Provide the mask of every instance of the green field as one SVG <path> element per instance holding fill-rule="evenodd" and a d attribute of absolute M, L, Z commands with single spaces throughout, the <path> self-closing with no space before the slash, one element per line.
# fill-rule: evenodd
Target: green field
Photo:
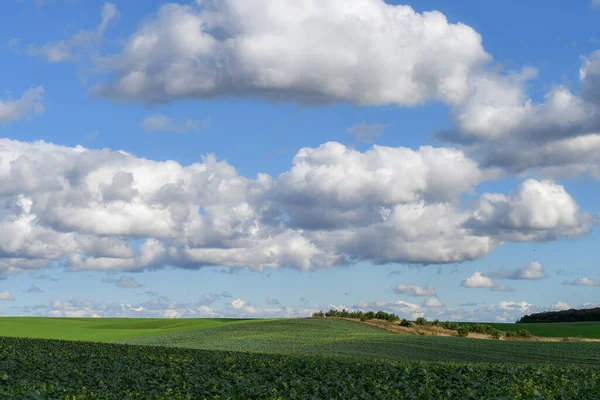
<path fill-rule="evenodd" d="M 57 339 L 108 342 L 133 337 L 163 334 L 167 332 L 181 331 L 230 325 L 239 323 L 254 322 L 260 320 L 238 319 L 205 319 L 121 318 L 53 318 L 25 317 L 0 317 L 0 336 Z"/>
<path fill-rule="evenodd" d="M 403 335 L 359 323 L 332 319 L 224 320 L 214 319 L 107 319 L 1 318 L 0 335 L 71 339 L 75 341 L 5 337 L 0 337 L 0 398 L 117 399 L 155 398 L 170 399 L 293 399 L 316 398 L 345 399 L 381 399 L 400 398 L 439 399 L 519 398 L 523 399 L 600 398 L 600 343 L 578 342 L 501 341 L 437 336 Z M 110 341 L 119 343 L 94 343 L 90 341 Z"/>
<path fill-rule="evenodd" d="M 0 398 L 39 399 L 211 399 L 215 400 L 240 399 L 458 399 L 597 399 L 600 392 L 600 369 L 594 366 L 526 364 L 477 364 L 398 362 L 371 359 L 259 354 L 141 346 L 0 337 Z"/>
<path fill-rule="evenodd" d="M 564 323 L 521 323 L 517 324 L 505 323 L 491 323 L 487 324 L 497 329 L 504 331 L 517 331 L 521 329 L 527 329 L 533 336 L 548 337 L 570 337 L 593 338 L 600 338 L 600 322 L 566 322 Z"/>
<path fill-rule="evenodd" d="M 266 321 L 249 324 L 240 324 L 177 332 L 172 332 L 161 335 L 128 339 L 121 343 L 179 347 L 210 350 L 226 350 L 283 354 L 345 356 L 368 358 L 380 358 L 404 361 L 440 361 L 506 363 L 510 362 L 543 363 L 568 363 L 584 365 L 600 365 L 600 343 L 574 343 L 518 341 L 503 341 L 434 336 L 404 335 L 397 334 L 370 326 L 348 321 L 327 319 L 289 319 L 285 320 Z"/>

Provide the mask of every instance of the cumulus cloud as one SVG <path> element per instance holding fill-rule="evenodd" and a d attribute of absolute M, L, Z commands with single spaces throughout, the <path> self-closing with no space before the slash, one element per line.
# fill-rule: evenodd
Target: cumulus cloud
<path fill-rule="evenodd" d="M 47 62 L 56 63 L 74 61 L 80 60 L 80 51 L 93 45 L 99 41 L 103 35 L 110 22 L 116 18 L 118 14 L 116 5 L 109 3 L 105 3 L 100 10 L 101 21 L 95 30 L 80 30 L 69 39 L 51 42 L 41 45 L 30 45 L 28 49 L 28 54 L 32 56 L 40 56 L 46 58 Z"/>
<path fill-rule="evenodd" d="M 40 86 L 39 87 L 28 89 L 18 100 L 4 100 L 0 99 L 0 126 L 8 124 L 9 122 L 33 115 L 40 115 L 44 110 L 42 103 L 42 97 L 44 93 L 44 89 Z"/>
<path fill-rule="evenodd" d="M 122 276 L 118 278 L 112 277 L 103 278 L 103 282 L 113 284 L 118 287 L 123 288 L 128 288 L 132 289 L 139 288 L 143 287 L 143 285 L 136 281 L 134 277 L 130 276 Z"/>
<path fill-rule="evenodd" d="M 507 240 L 548 240 L 587 232 L 589 220 L 563 188 L 548 182 L 527 181 L 518 188 L 517 195 L 485 194 L 473 208 L 461 207 L 459 199 L 465 193 L 474 193 L 474 186 L 496 176 L 493 171 L 482 170 L 459 150 L 427 147 L 416 150 L 376 146 L 364 152 L 349 149 L 338 143 L 327 143 L 317 148 L 302 148 L 294 159 L 291 169 L 276 178 L 261 173 L 252 179 L 240 176 L 233 166 L 209 154 L 200 162 L 185 166 L 173 161 L 158 162 L 135 157 L 125 152 L 59 146 L 41 141 L 30 143 L 0 138 L 0 229 L 6 234 L 0 235 L 0 275 L 29 271 L 35 272 L 58 263 L 73 271 L 100 270 L 117 272 L 159 268 L 166 265 L 191 268 L 216 265 L 231 268 L 248 267 L 255 270 L 284 267 L 306 270 L 350 263 L 362 260 L 381 264 L 394 262 L 421 264 L 457 262 L 481 258 Z"/>
<path fill-rule="evenodd" d="M 394 104 L 402 106 L 419 104 L 431 98 L 453 103 L 467 96 L 469 73 L 491 59 L 481 46 L 481 36 L 471 28 L 461 23 L 449 23 L 443 14 L 436 11 L 417 13 L 411 7 L 390 5 L 381 0 L 337 0 L 325 2 L 314 0 L 254 0 L 229 0 L 225 1 L 204 1 L 195 5 L 165 4 L 131 36 L 113 63 L 114 81 L 100 89 L 101 95 L 121 99 L 134 99 L 146 102 L 165 101 L 181 98 L 209 98 L 217 96 L 259 96 L 271 99 L 307 102 L 348 101 L 357 104 Z"/>
<path fill-rule="evenodd" d="M 560 301 L 558 301 L 552 305 L 552 309 L 557 311 L 566 310 L 572 309 L 571 305 L 568 304 L 568 303 Z"/>
<path fill-rule="evenodd" d="M 382 135 L 385 130 L 392 125 L 388 124 L 368 124 L 364 121 L 348 128 L 347 133 L 353 134 L 356 140 L 368 143 L 372 143 L 374 139 Z"/>
<path fill-rule="evenodd" d="M 523 280 L 533 280 L 542 279 L 547 277 L 547 275 L 543 268 L 542 264 L 537 261 L 533 261 L 517 269 L 511 270 L 502 268 L 496 271 L 491 272 L 485 275 L 494 278 L 500 279 Z"/>
<path fill-rule="evenodd" d="M 183 134 L 192 131 L 198 132 L 201 128 L 206 127 L 211 123 L 207 118 L 201 122 L 197 120 L 176 121 L 162 114 L 157 114 L 145 118 L 142 122 L 142 126 L 147 133 L 166 132 Z"/>
<path fill-rule="evenodd" d="M 5 301 L 14 300 L 14 298 L 9 291 L 0 291 L 0 301 Z"/>
<path fill-rule="evenodd" d="M 490 278 L 484 275 L 480 272 L 476 271 L 461 282 L 461 286 L 468 288 L 483 288 L 488 289 L 492 291 L 503 291 L 510 292 L 515 290 L 505 285 L 500 285 L 495 282 Z"/>
<path fill-rule="evenodd" d="M 444 303 L 436 297 L 434 298 L 429 298 L 423 301 L 423 307 L 428 308 L 440 308 L 444 306 Z"/>
<path fill-rule="evenodd" d="M 484 232 L 511 241 L 544 241 L 555 240 L 562 237 L 570 237 L 579 236 L 588 232 L 593 222 L 592 216 L 586 213 L 581 213 L 578 205 L 562 186 L 549 181 L 539 181 L 532 179 L 527 179 L 519 185 L 517 189 L 508 196 L 497 194 L 483 194 L 480 199 L 478 209 L 466 224 L 476 231 Z"/>
<path fill-rule="evenodd" d="M 412 285 L 400 284 L 393 288 L 394 293 L 399 294 L 405 294 L 409 296 L 436 296 L 436 290 L 431 286 L 426 286 Z"/>
<path fill-rule="evenodd" d="M 525 82 L 535 76 L 534 70 L 525 68 L 521 73 L 510 73 L 502 76 L 490 74 L 471 80 L 477 89 L 469 99 L 454 107 L 452 112 L 457 127 L 452 132 L 441 135 L 445 140 L 467 144 L 470 154 L 474 154 L 487 166 L 491 165 L 501 167 L 513 173 L 537 172 L 547 177 L 567 177 L 587 174 L 596 179 L 600 179 L 600 78 L 600 49 L 583 58 L 579 74 L 580 93 L 576 94 L 563 85 L 556 85 L 547 94 L 542 102 L 534 102 L 525 92 Z"/>
<path fill-rule="evenodd" d="M 568 285 L 575 286 L 600 286 L 600 282 L 596 280 L 587 277 L 583 277 L 573 281 L 566 281 L 562 284 Z"/>

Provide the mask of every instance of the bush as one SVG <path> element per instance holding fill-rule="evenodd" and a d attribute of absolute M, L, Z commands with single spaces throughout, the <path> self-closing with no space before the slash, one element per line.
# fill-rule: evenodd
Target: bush
<path fill-rule="evenodd" d="M 531 333 L 529 331 L 525 329 L 522 329 L 518 331 L 517 334 L 519 337 L 527 337 L 525 338 L 531 337 Z"/>
<path fill-rule="evenodd" d="M 472 332 L 484 334 L 490 334 L 494 328 L 493 328 L 489 325 L 480 324 L 476 324 L 469 327 L 469 330 Z"/>
<path fill-rule="evenodd" d="M 423 317 L 418 317 L 415 322 L 418 325 L 428 325 L 427 320 Z"/>
<path fill-rule="evenodd" d="M 490 333 L 491 337 L 494 339 L 499 340 L 502 335 L 502 332 L 496 329 L 493 329 Z"/>
<path fill-rule="evenodd" d="M 458 336 L 461 337 L 467 337 L 469 333 L 469 328 L 466 326 L 460 326 L 457 330 Z"/>
<path fill-rule="evenodd" d="M 434 326 L 438 327 L 440 326 L 440 322 L 439 319 L 435 319 L 432 324 Z"/>
<path fill-rule="evenodd" d="M 406 319 L 402 319 L 400 322 L 400 326 L 406 327 L 410 327 L 411 326 L 411 322 Z"/>
<path fill-rule="evenodd" d="M 324 317 L 324 313 L 321 311 L 317 312 L 316 312 L 312 314 L 312 317 L 315 318 L 322 318 Z"/>

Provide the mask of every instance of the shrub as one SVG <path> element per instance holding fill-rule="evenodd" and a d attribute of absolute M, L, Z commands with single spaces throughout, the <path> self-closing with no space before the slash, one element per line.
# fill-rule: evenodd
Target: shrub
<path fill-rule="evenodd" d="M 496 329 L 493 329 L 490 333 L 491 337 L 494 339 L 499 340 L 502 335 L 502 332 Z"/>
<path fill-rule="evenodd" d="M 400 326 L 406 327 L 410 327 L 411 326 L 411 322 L 406 319 L 402 319 L 400 322 Z"/>
<path fill-rule="evenodd" d="M 415 322 L 418 325 L 426 325 L 428 324 L 426 319 L 423 317 L 418 317 Z"/>
<path fill-rule="evenodd" d="M 466 326 L 460 326 L 457 330 L 458 336 L 461 337 L 467 337 L 469 333 L 469 328 Z"/>
<path fill-rule="evenodd" d="M 312 317 L 315 318 L 322 318 L 324 317 L 324 313 L 321 311 L 317 312 L 316 312 L 312 314 Z"/>
<path fill-rule="evenodd" d="M 439 319 L 435 319 L 432 324 L 434 326 L 438 327 L 440 326 L 440 322 Z"/>
<path fill-rule="evenodd" d="M 506 331 L 505 336 L 505 337 L 509 338 L 512 337 L 516 337 L 517 335 L 517 333 L 513 331 Z"/>
<path fill-rule="evenodd" d="M 531 337 L 531 333 L 527 330 L 526 329 L 522 329 L 518 331 L 517 334 L 520 337 Z"/>

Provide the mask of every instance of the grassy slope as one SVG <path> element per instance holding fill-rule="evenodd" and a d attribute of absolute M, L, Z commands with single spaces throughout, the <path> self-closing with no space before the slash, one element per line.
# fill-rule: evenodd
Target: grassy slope
<path fill-rule="evenodd" d="M 289 354 L 312 354 L 382 358 L 396 360 L 405 360 L 475 362 L 536 362 L 569 363 L 589 365 L 600 365 L 600 345 L 596 343 L 552 343 L 517 341 L 502 341 L 395 334 L 387 331 L 349 321 L 310 319 L 290 319 L 216 327 L 207 329 L 168 333 L 163 335 L 125 340 L 124 343 L 169 346 L 213 350 L 226 350 Z"/>
<path fill-rule="evenodd" d="M 88 318 L 49 318 L 27 317 L 0 317 L 0 336 L 76 340 L 105 342 L 137 337 L 141 336 L 158 335 L 171 332 L 209 328 L 256 321 L 257 320 L 213 319 L 149 319 L 127 318 L 104 318 L 100 319 Z"/>

